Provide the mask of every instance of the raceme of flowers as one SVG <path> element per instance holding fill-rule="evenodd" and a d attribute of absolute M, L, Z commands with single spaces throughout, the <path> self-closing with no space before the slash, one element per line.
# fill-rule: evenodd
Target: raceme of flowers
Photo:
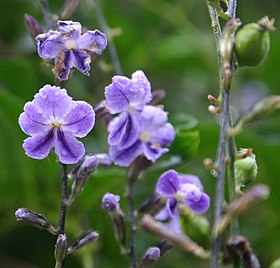
<path fill-rule="evenodd" d="M 46 33 L 40 34 L 36 37 L 38 53 L 41 58 L 46 59 L 55 59 L 55 64 L 53 70 L 55 77 L 61 80 L 68 80 L 70 69 L 74 67 L 84 74 L 89 76 L 91 57 L 96 54 L 100 55 L 107 45 L 107 40 L 105 34 L 104 34 L 98 30 L 88 31 L 82 34 L 81 33 L 82 28 L 80 22 L 66 21 L 58 21 L 57 23 L 59 31 L 50 30 Z"/>
<path fill-rule="evenodd" d="M 71 164 L 76 163 L 85 155 L 85 149 L 83 143 L 77 140 L 76 137 L 80 138 L 84 137 L 90 132 L 94 125 L 95 121 L 95 114 L 91 105 L 83 101 L 73 101 L 71 97 L 68 95 L 66 90 L 55 86 L 45 85 L 35 96 L 33 101 L 25 103 L 24 111 L 19 118 L 19 124 L 21 128 L 29 137 L 24 140 L 23 148 L 29 157 L 37 159 L 41 159 L 46 158 L 52 148 L 54 148 L 60 162 L 66 164 Z"/>
<path fill-rule="evenodd" d="M 169 149 L 163 147 L 171 143 L 175 137 L 175 132 L 173 127 L 168 121 L 167 113 L 160 107 L 148 105 L 152 97 L 150 84 L 145 75 L 142 71 L 137 71 L 132 74 L 132 80 L 122 76 L 114 76 L 111 84 L 105 88 L 106 106 L 111 114 L 120 113 L 109 124 L 108 129 L 109 133 L 108 142 L 110 146 L 109 152 L 112 160 L 117 164 L 123 166 L 129 166 L 135 159 L 139 155 L 144 154 L 146 158 L 154 162 Z"/>
<path fill-rule="evenodd" d="M 160 177 L 156 186 L 156 192 L 161 196 L 167 198 L 167 202 L 165 210 L 161 213 L 160 217 L 163 217 L 163 214 L 168 217 L 173 218 L 178 216 L 178 205 L 183 204 L 191 210 L 199 214 L 206 212 L 210 205 L 210 199 L 208 195 L 203 191 L 203 186 L 200 181 L 198 177 L 188 174 L 179 174 L 174 170 L 169 170 L 164 173 Z"/>

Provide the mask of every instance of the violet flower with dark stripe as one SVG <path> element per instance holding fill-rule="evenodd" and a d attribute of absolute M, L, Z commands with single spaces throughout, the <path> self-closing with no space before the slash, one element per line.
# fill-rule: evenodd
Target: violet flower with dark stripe
<path fill-rule="evenodd" d="M 67 21 L 58 21 L 57 23 L 59 31 L 50 30 L 48 33 L 40 34 L 36 37 L 38 52 L 39 56 L 44 59 L 56 59 L 53 71 L 56 77 L 61 80 L 67 80 L 70 72 L 70 68 L 76 67 L 81 72 L 88 76 L 89 76 L 91 57 L 96 54 L 100 55 L 107 45 L 107 40 L 105 34 L 104 34 L 98 30 L 90 31 L 81 34 L 81 25 L 79 22 Z"/>
<path fill-rule="evenodd" d="M 114 76 L 110 85 L 105 88 L 106 106 L 111 114 L 121 114 L 111 121 L 108 128 L 109 132 L 108 143 L 113 146 L 117 145 L 119 149 L 124 149 L 130 146 L 138 139 L 139 133 L 139 118 L 145 105 L 152 99 L 151 86 L 145 75 L 142 71 L 139 70 L 132 74 L 132 80 L 124 76 Z"/>
<path fill-rule="evenodd" d="M 178 205 L 183 204 L 193 211 L 199 214 L 206 212 L 210 205 L 210 199 L 208 195 L 203 191 L 203 187 L 198 177 L 193 175 L 185 174 L 179 174 L 173 170 L 169 170 L 161 175 L 158 182 L 156 186 L 156 192 L 161 196 L 167 198 L 166 208 L 159 214 L 157 218 L 158 220 L 170 217 L 171 218 L 178 216 Z"/>
<path fill-rule="evenodd" d="M 83 101 L 73 101 L 71 97 L 67 95 L 66 90 L 56 86 L 45 85 L 35 96 L 33 102 L 27 102 L 24 107 L 24 111 L 19 118 L 19 125 L 24 132 L 31 137 L 25 139 L 23 146 L 27 155 L 32 158 L 39 159 L 46 158 L 52 148 L 58 156 L 60 162 L 66 164 L 71 164 L 76 163 L 85 155 L 85 149 L 83 143 L 77 140 L 75 137 L 81 138 L 86 136 L 90 132 L 94 125 L 95 121 L 95 114 L 91 105 Z"/>
<path fill-rule="evenodd" d="M 111 145 L 109 151 L 112 161 L 121 166 L 129 166 L 135 159 L 138 155 L 144 154 L 147 159 L 154 162 L 160 157 L 164 154 L 168 152 L 168 149 L 164 147 L 170 144 L 174 140 L 175 136 L 175 131 L 172 125 L 167 122 L 168 118 L 166 112 L 161 109 L 163 108 L 147 105 L 146 105 L 143 110 L 138 120 L 139 129 L 138 130 L 135 139 L 133 136 L 133 141 L 129 147 L 123 148 L 118 145 Z"/>

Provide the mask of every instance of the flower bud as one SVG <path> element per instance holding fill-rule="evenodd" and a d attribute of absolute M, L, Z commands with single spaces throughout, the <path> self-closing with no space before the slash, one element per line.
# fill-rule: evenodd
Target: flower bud
<path fill-rule="evenodd" d="M 56 262 L 56 267 L 60 267 L 61 263 L 64 259 L 66 257 L 67 247 L 67 238 L 65 234 L 61 234 L 57 237 L 57 241 L 55 246 L 55 250 L 54 254 Z"/>
<path fill-rule="evenodd" d="M 15 213 L 15 214 L 17 221 L 18 221 L 30 224 L 40 229 L 46 230 L 50 232 L 52 234 L 56 234 L 56 230 L 55 229 L 49 222 L 45 216 L 32 211 L 26 208 L 19 208 Z"/>
<path fill-rule="evenodd" d="M 124 216 L 123 212 L 120 207 L 119 204 L 120 196 L 109 193 L 107 193 L 103 196 L 102 201 L 102 208 L 106 210 L 109 214 L 114 228 L 117 240 L 120 242 L 123 251 L 124 250 L 123 246 L 125 246 L 126 236 L 126 229 Z"/>
<path fill-rule="evenodd" d="M 139 267 L 142 268 L 149 267 L 153 264 L 160 258 L 161 254 L 160 249 L 157 247 L 151 247 L 147 249 L 144 256 L 143 256 Z"/>
<path fill-rule="evenodd" d="M 69 254 L 85 245 L 89 243 L 98 239 L 99 237 L 99 233 L 95 231 L 89 230 L 89 231 L 85 233 L 80 236 L 69 246 L 67 250 L 67 254 Z"/>
<path fill-rule="evenodd" d="M 84 157 L 83 161 L 78 170 L 71 188 L 71 193 L 68 200 L 67 205 L 71 205 L 75 199 L 82 191 L 85 185 L 91 174 L 96 168 L 98 163 L 98 159 L 96 156 L 92 155 L 88 155 Z"/>
<path fill-rule="evenodd" d="M 235 176 L 237 184 L 237 189 L 235 190 L 240 190 L 240 186 L 241 187 L 251 182 L 256 178 L 258 169 L 256 161 L 256 156 L 252 153 L 252 149 L 240 149 L 238 153 L 238 154 L 241 158 L 240 159 L 236 159 L 234 163 L 234 168 Z"/>
<path fill-rule="evenodd" d="M 105 167 L 107 167 L 111 165 L 112 163 L 112 162 L 108 154 L 102 153 L 104 154 L 98 154 L 94 155 L 98 158 L 98 166 Z"/>
<path fill-rule="evenodd" d="M 33 39 L 35 39 L 35 37 L 43 32 L 41 27 L 37 20 L 32 16 L 27 14 L 25 14 L 24 17 L 24 21 L 26 28 L 28 31 L 28 32 Z"/>
<path fill-rule="evenodd" d="M 238 64 L 240 67 L 245 66 L 254 66 L 262 62 L 267 56 L 269 52 L 270 48 L 270 42 L 269 31 L 275 30 L 274 25 L 274 19 L 269 20 L 268 17 L 265 17 L 256 23 L 250 23 L 246 25 L 236 33 L 236 41 L 235 50 L 237 58 Z"/>

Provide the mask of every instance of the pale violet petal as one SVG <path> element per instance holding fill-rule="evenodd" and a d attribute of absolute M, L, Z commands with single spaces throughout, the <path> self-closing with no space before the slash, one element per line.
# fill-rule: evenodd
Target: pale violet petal
<path fill-rule="evenodd" d="M 106 48 L 107 44 L 107 40 L 106 35 L 101 32 L 97 30 L 93 30 L 95 31 L 87 31 L 86 33 L 82 34 L 78 41 L 78 45 L 79 49 L 85 50 L 96 53 L 97 54 L 101 54 L 104 49 Z"/>
<path fill-rule="evenodd" d="M 28 156 L 35 159 L 42 159 L 46 157 L 49 153 L 53 145 L 55 138 L 55 134 L 53 129 L 52 129 L 48 131 L 28 138 L 24 140 L 23 148 Z"/>
<path fill-rule="evenodd" d="M 83 143 L 77 140 L 72 134 L 58 130 L 57 133 L 57 138 L 55 141 L 54 146 L 55 152 L 58 156 L 60 162 L 64 164 L 74 164 L 78 162 L 84 155 L 85 153 L 85 149 Z"/>
<path fill-rule="evenodd" d="M 185 200 L 186 205 L 188 205 L 190 209 L 199 214 L 201 214 L 205 213 L 208 209 L 210 205 L 210 197 L 206 194 L 204 193 L 203 192 L 199 201 Z"/>
<path fill-rule="evenodd" d="M 174 196 L 179 189 L 179 180 L 178 173 L 174 170 L 168 170 L 161 175 L 156 186 L 156 192 L 160 195 L 164 197 L 174 197 Z"/>
<path fill-rule="evenodd" d="M 67 132 L 69 132 L 75 136 L 80 138 L 84 137 L 90 132 L 94 125 L 95 121 L 95 114 L 93 109 L 91 105 L 83 101 L 75 101 L 71 108 L 71 109 L 63 118 L 63 129 Z"/>

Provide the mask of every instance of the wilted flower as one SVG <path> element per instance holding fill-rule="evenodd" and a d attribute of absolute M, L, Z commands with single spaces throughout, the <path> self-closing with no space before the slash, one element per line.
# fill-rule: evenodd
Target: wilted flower
<path fill-rule="evenodd" d="M 45 158 L 53 147 L 55 152 L 58 156 L 60 162 L 66 164 L 71 164 L 76 163 L 85 155 L 85 149 L 83 144 L 74 137 L 78 137 L 81 138 L 86 136 L 94 126 L 95 120 L 95 114 L 91 105 L 83 101 L 73 101 L 71 97 L 67 95 L 66 90 L 56 86 L 45 85 L 35 96 L 33 102 L 27 102 L 24 107 L 24 112 L 20 115 L 19 120 L 20 127 L 26 134 L 32 136 L 24 140 L 23 147 L 27 155 L 32 158 L 39 159 Z"/>
<path fill-rule="evenodd" d="M 145 105 L 152 99 L 151 86 L 148 80 L 143 72 L 139 70 L 132 74 L 132 80 L 124 76 L 114 76 L 110 85 L 105 88 L 106 106 L 111 114 L 121 113 L 118 117 L 111 121 L 109 127 L 109 132 L 108 143 L 113 146 L 118 145 L 118 149 L 124 149 L 132 145 L 137 140 L 139 132 L 139 117 Z"/>
<path fill-rule="evenodd" d="M 182 175 L 173 170 L 169 170 L 161 175 L 158 182 L 156 186 L 156 192 L 163 197 L 167 198 L 166 211 L 168 216 L 172 218 L 178 214 L 178 206 L 180 203 L 183 204 L 193 211 L 200 214 L 204 213 L 209 207 L 210 203 L 210 199 L 208 195 L 203 192 L 203 187 L 198 177 L 191 175 Z"/>
<path fill-rule="evenodd" d="M 168 148 L 163 148 L 172 142 L 175 137 L 175 133 L 174 129 L 171 124 L 167 122 L 168 118 L 166 113 L 161 108 L 153 106 L 146 105 L 143 110 L 138 122 L 139 130 L 137 133 L 136 140 L 134 139 L 130 146 L 122 149 L 119 145 L 110 146 L 110 151 L 111 159 L 116 163 L 121 166 L 129 166 L 134 160 L 138 155 L 144 154 L 146 158 L 154 162 L 161 156 L 167 152 L 168 152 Z"/>
<path fill-rule="evenodd" d="M 90 68 L 91 58 L 94 54 L 100 55 L 107 45 L 107 40 L 105 34 L 104 34 L 98 30 L 88 31 L 81 35 L 81 25 L 79 22 L 67 21 L 58 21 L 57 23 L 59 31 L 50 30 L 48 33 L 40 34 L 36 37 L 38 52 L 39 56 L 44 59 L 55 58 L 55 65 L 53 71 L 56 77 L 61 80 L 67 80 L 70 72 L 70 68 L 76 67 L 81 72 L 88 76 Z"/>

